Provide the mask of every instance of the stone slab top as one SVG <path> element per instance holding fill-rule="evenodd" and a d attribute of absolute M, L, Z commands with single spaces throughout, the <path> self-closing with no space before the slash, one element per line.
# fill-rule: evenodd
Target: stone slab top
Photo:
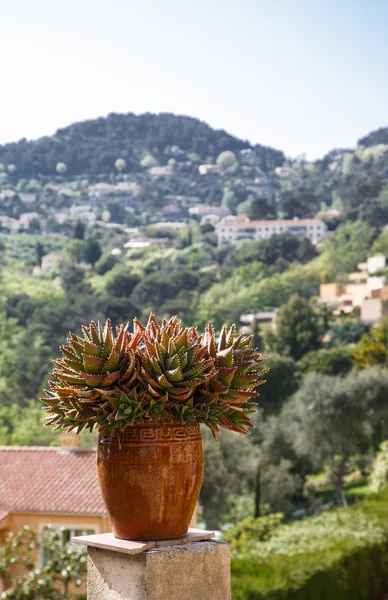
<path fill-rule="evenodd" d="M 119 539 L 114 537 L 113 533 L 107 533 L 73 537 L 71 539 L 72 543 L 93 547 L 126 554 L 138 554 L 151 549 L 173 546 L 209 540 L 215 537 L 215 532 L 194 528 L 190 528 L 185 536 L 181 538 L 151 541 L 135 541 Z"/>

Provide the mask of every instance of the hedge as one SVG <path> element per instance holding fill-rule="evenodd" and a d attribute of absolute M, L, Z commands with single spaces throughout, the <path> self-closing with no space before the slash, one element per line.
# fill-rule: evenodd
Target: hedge
<path fill-rule="evenodd" d="M 236 545 L 232 539 L 232 572 L 233 600 L 377 600 L 383 593 L 388 591 L 388 488 L 379 494 L 371 496 L 363 502 L 348 509 L 338 509 L 288 525 L 281 525 L 275 528 L 271 537 L 265 541 L 245 540 L 245 546 L 241 546 L 241 533 Z"/>

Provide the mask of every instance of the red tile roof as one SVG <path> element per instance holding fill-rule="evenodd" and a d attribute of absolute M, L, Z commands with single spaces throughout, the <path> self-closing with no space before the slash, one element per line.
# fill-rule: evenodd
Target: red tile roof
<path fill-rule="evenodd" d="M 87 449 L 70 450 L 59 447 L 0 447 L 0 512 L 29 512 L 71 514 L 94 515 L 106 514 L 98 483 L 96 471 L 96 451 Z"/>

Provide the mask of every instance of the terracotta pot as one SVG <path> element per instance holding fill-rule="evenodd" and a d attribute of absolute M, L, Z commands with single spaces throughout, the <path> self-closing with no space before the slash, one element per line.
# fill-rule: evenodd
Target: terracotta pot
<path fill-rule="evenodd" d="M 139 424 L 129 427 L 119 434 L 102 430 L 99 435 L 97 459 L 98 475 L 103 497 L 115 537 L 123 539 L 138 540 L 153 540 L 183 537 L 187 532 L 198 498 L 202 482 L 204 462 L 202 440 L 199 425 L 184 425 L 175 422 L 161 425 L 153 423 Z"/>

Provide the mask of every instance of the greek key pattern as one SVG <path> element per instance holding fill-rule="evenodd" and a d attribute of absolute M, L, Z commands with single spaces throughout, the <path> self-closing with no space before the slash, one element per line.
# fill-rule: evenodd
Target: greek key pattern
<path fill-rule="evenodd" d="M 123 432 L 111 434 L 100 433 L 100 443 L 104 444 L 114 445 L 118 445 L 118 436 L 121 445 L 135 444 L 135 445 L 159 443 L 167 443 L 196 441 L 201 439 L 201 433 L 198 426 L 164 426 L 162 427 L 151 427 L 147 428 L 129 427 Z"/>

